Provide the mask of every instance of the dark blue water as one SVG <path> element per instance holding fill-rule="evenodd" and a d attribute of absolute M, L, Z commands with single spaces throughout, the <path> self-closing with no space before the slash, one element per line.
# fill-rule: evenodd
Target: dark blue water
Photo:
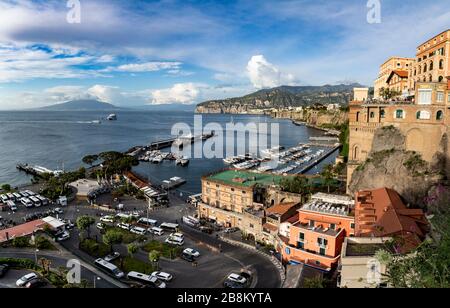
<path fill-rule="evenodd" d="M 171 137 L 172 126 L 176 123 L 186 123 L 193 127 L 194 119 L 194 113 L 184 112 L 120 111 L 118 115 L 119 120 L 114 122 L 104 121 L 100 124 L 94 124 L 92 121 L 104 118 L 109 114 L 104 112 L 0 112 L 0 184 L 7 183 L 14 185 L 26 184 L 30 181 L 30 177 L 16 170 L 16 164 L 20 162 L 40 165 L 52 169 L 61 169 L 63 165 L 66 170 L 78 168 L 84 164 L 80 160 L 86 155 L 112 150 L 119 151 L 125 151 L 134 146 L 148 144 L 154 141 Z M 143 163 L 135 170 L 148 177 L 151 181 L 158 182 L 174 176 L 181 176 L 189 182 L 181 188 L 188 192 L 198 192 L 200 188 L 200 179 L 202 175 L 226 168 L 221 159 L 206 159 L 192 159 L 188 168 L 177 167 L 173 162 L 165 162 L 159 165 Z M 226 123 L 265 123 L 269 124 L 274 123 L 279 124 L 279 136 L 280 144 L 287 147 L 295 146 L 300 142 L 307 142 L 310 136 L 318 136 L 322 133 L 310 128 L 294 126 L 289 120 L 272 119 L 268 117 L 243 115 L 239 116 L 223 115 L 203 115 L 203 125 L 210 123 L 218 123 L 225 127 Z M 238 146 L 249 144 L 248 140 L 241 140 L 236 136 Z"/>

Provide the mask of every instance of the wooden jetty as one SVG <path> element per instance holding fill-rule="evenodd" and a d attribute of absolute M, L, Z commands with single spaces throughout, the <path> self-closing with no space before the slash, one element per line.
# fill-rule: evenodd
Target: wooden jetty
<path fill-rule="evenodd" d="M 332 148 L 327 151 L 321 156 L 313 160 L 307 165 L 295 173 L 296 174 L 303 174 L 307 172 L 319 164 L 328 157 L 335 152 L 340 149 L 342 145 L 340 144 L 335 144 Z"/>

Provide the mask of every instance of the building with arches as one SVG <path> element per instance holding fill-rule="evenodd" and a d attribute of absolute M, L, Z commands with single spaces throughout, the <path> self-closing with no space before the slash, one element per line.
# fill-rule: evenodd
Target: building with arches
<path fill-rule="evenodd" d="M 385 101 L 379 98 L 371 99 L 360 99 L 363 95 L 359 89 L 350 105 L 349 118 L 350 125 L 348 179 L 349 184 L 354 170 L 367 159 L 372 149 L 373 138 L 377 129 L 386 126 L 393 126 L 400 130 L 405 137 L 405 150 L 418 152 L 425 161 L 432 162 L 436 152 L 444 152 L 450 162 L 450 140 L 445 137 L 450 135 L 450 30 L 446 30 L 418 47 L 416 58 L 409 70 L 408 87 L 408 99 L 396 98 Z M 404 86 L 400 77 L 405 74 L 392 71 L 388 78 L 391 86 Z M 450 163 L 448 163 L 447 169 L 450 176 Z M 403 78 L 403 83 L 407 79 Z"/>

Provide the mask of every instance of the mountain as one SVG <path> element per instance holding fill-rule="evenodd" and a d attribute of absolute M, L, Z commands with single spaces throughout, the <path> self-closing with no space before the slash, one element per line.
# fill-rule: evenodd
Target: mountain
<path fill-rule="evenodd" d="M 347 85 L 343 84 L 337 85 L 311 86 L 282 86 L 274 88 L 260 90 L 254 93 L 241 97 L 222 100 L 214 100 L 201 103 L 197 105 L 196 112 L 201 113 L 251 113 L 262 109 L 275 108 L 280 108 L 306 106 L 312 105 L 317 103 L 322 104 L 327 104 L 336 103 L 344 105 L 348 103 L 353 95 L 353 88 L 363 86 L 355 83 Z"/>
<path fill-rule="evenodd" d="M 129 107 L 135 110 L 152 111 L 179 111 L 192 112 L 195 110 L 196 106 L 197 105 L 174 104 L 163 104 L 161 105 L 149 105 L 135 106 Z"/>
<path fill-rule="evenodd" d="M 108 103 L 102 102 L 95 100 L 74 100 L 63 103 L 44 107 L 37 109 L 43 111 L 88 111 L 105 110 L 109 110 L 113 111 L 123 109 Z"/>

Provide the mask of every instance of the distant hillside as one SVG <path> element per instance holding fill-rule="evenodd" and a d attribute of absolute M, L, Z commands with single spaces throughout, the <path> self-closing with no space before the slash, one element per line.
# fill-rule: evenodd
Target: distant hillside
<path fill-rule="evenodd" d="M 164 104 L 160 105 L 149 105 L 135 106 L 129 107 L 136 110 L 153 111 L 181 111 L 192 112 L 194 111 L 196 107 L 195 105 L 175 104 Z"/>
<path fill-rule="evenodd" d="M 199 113 L 250 113 L 254 110 L 273 108 L 295 107 L 312 105 L 317 103 L 324 104 L 338 103 L 339 104 L 347 104 L 353 96 L 353 88 L 358 87 L 364 87 L 359 84 L 354 84 L 346 85 L 343 84 L 339 85 L 309 86 L 285 86 L 269 89 L 264 89 L 248 95 L 241 97 L 222 100 L 216 100 L 204 102 L 198 105 L 196 111 Z"/>
<path fill-rule="evenodd" d="M 101 102 L 96 100 L 75 100 L 59 104 L 43 107 L 37 110 L 52 111 L 85 111 L 108 110 L 120 110 L 121 108 L 108 103 Z"/>

